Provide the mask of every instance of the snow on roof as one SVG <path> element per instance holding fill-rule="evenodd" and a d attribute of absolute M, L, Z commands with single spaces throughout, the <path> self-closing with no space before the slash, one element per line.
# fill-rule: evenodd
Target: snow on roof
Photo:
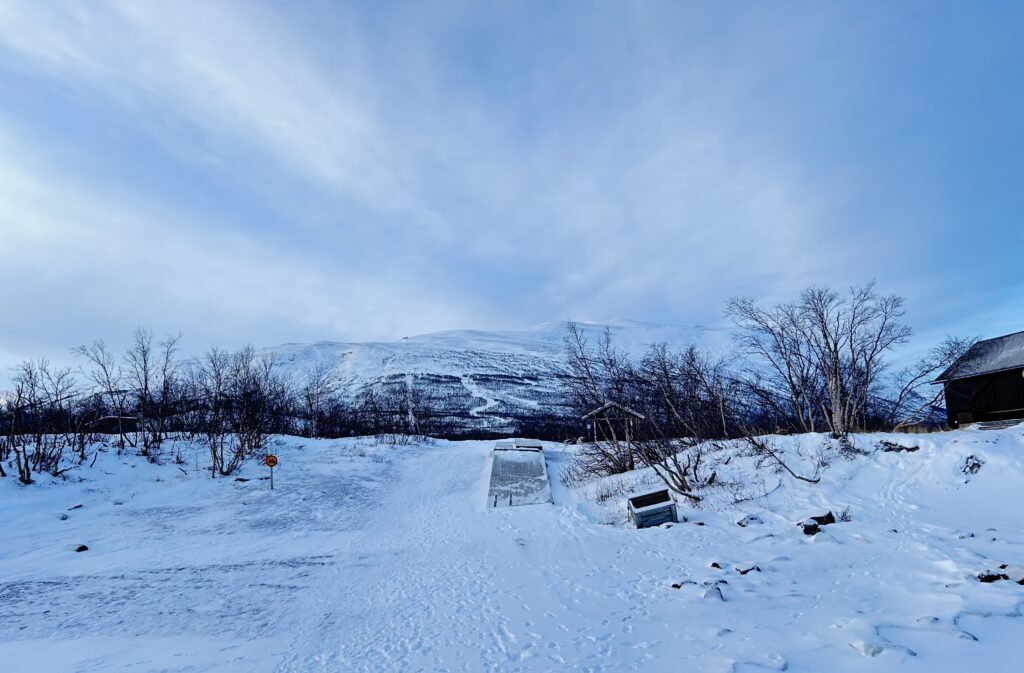
<path fill-rule="evenodd" d="M 600 407 L 586 414 L 582 418 L 582 420 L 587 420 L 593 417 L 604 413 L 612 409 L 617 409 L 625 414 L 632 416 L 637 419 L 644 420 L 645 416 L 619 403 L 613 401 L 606 403 Z"/>
<path fill-rule="evenodd" d="M 991 339 L 980 341 L 972 347 L 936 379 L 936 383 L 1005 371 L 1024 367 L 1024 331 Z"/>
<path fill-rule="evenodd" d="M 543 447 L 540 442 L 527 440 L 520 440 L 505 440 L 496 442 L 494 451 L 530 451 L 534 452 L 543 451 Z"/>

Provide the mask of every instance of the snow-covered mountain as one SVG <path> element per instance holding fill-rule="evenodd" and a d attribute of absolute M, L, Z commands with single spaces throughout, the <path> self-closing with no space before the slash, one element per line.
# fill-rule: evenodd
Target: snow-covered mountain
<path fill-rule="evenodd" d="M 393 342 L 346 343 L 326 342 L 281 345 L 272 349 L 284 372 L 300 383 L 317 367 L 331 367 L 343 383 L 345 394 L 353 399 L 369 387 L 384 392 L 403 392 L 413 385 L 436 411 L 456 419 L 463 429 L 493 432 L 512 432 L 544 416 L 563 414 L 558 392 L 566 324 L 546 323 L 520 331 L 448 331 L 412 336 Z M 667 326 L 631 321 L 618 320 L 605 323 L 577 323 L 588 339 L 595 344 L 604 330 L 609 329 L 617 349 L 637 355 L 653 343 L 667 343 L 681 348 L 693 344 L 716 351 L 724 346 L 728 338 L 727 330 L 697 326 Z"/>

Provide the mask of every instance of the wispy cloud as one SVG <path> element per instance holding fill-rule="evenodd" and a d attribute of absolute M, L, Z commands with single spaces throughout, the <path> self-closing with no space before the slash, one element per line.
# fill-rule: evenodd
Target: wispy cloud
<path fill-rule="evenodd" d="M 166 333 L 184 329 L 201 338 L 232 347 L 257 338 L 283 341 L 295 334 L 308 337 L 319 333 L 351 338 L 365 335 L 384 337 L 417 329 L 426 323 L 433 330 L 469 319 L 457 306 L 447 308 L 435 301 L 410 276 L 374 274 L 371 269 L 326 267 L 300 252 L 279 248 L 171 208 L 133 198 L 96 197 L 84 186 L 54 171 L 38 173 L 16 142 L 0 136 L 0 226 L 0 265 L 15 289 L 0 296 L 0 313 L 18 318 L 7 323 L 3 340 L 12 351 L 29 355 L 33 347 L 59 354 L 74 343 L 109 334 L 114 325 L 123 337 L 130 324 L 150 325 Z"/>
<path fill-rule="evenodd" d="M 960 16 L 904 9 L 855 11 L 839 7 L 725 10 L 716 5 L 547 5 L 299 5 L 224 2 L 7 3 L 0 4 L 0 84 L 14 94 L 0 101 L 0 129 L 7 128 L 0 164 L 0 256 L 28 285 L 3 307 L 20 315 L 41 304 L 74 341 L 141 322 L 171 323 L 190 333 L 235 341 L 396 335 L 445 326 L 508 326 L 573 315 L 590 319 L 619 315 L 671 322 L 718 321 L 723 299 L 736 292 L 780 297 L 812 282 L 849 283 L 875 278 L 928 304 L 956 285 L 933 269 L 954 257 L 941 243 L 976 196 L 941 189 L 981 165 L 968 144 L 946 142 L 954 130 L 982 139 L 967 113 L 931 104 L 942 89 L 922 74 L 938 69 L 973 89 L 975 99 L 1001 102 L 995 123 L 1010 124 L 1021 97 L 1000 89 L 1000 64 L 1016 53 L 992 15 L 972 16 L 975 31 L 989 30 L 987 45 L 973 45 Z M 994 204 L 995 215 L 979 225 L 1021 242 Z M 998 174 L 986 202 L 1006 206 L 1014 199 Z M 946 51 L 935 51 L 928 20 L 950 29 Z M 997 265 L 979 270 L 989 284 L 1008 281 Z M 39 327 L 19 328 L 24 344 L 39 336 Z M 980 72 L 995 79 L 986 87 L 976 84 Z M 935 146 L 954 148 L 936 159 Z"/>

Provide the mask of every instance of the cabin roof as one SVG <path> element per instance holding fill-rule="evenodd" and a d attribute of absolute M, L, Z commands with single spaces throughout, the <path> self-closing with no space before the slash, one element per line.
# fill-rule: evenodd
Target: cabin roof
<path fill-rule="evenodd" d="M 593 417 L 604 413 L 612 409 L 616 409 L 624 413 L 640 420 L 645 419 L 644 415 L 616 402 L 612 401 L 606 403 L 600 407 L 586 414 L 582 418 L 582 420 L 588 420 Z"/>
<path fill-rule="evenodd" d="M 979 341 L 939 376 L 934 383 L 938 383 L 996 373 L 1020 368 L 1024 368 L 1024 331 L 995 338 Z"/>

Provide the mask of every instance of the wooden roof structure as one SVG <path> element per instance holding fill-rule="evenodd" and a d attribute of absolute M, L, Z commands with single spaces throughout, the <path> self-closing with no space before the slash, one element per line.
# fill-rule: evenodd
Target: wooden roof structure
<path fill-rule="evenodd" d="M 629 416 L 639 420 L 644 420 L 646 416 L 614 401 L 610 401 L 598 408 L 582 416 L 582 420 L 586 421 L 597 416 L 604 415 L 613 409 L 619 411 L 625 416 Z"/>
<path fill-rule="evenodd" d="M 977 342 L 933 382 L 940 383 L 1024 368 L 1024 332 L 1019 332 Z"/>

